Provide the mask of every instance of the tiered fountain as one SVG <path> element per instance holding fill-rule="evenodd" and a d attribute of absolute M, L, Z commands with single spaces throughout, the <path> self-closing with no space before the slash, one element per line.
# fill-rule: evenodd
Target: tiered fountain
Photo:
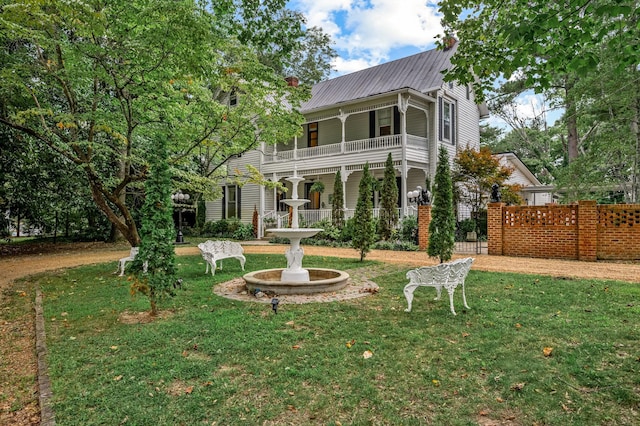
<path fill-rule="evenodd" d="M 302 268 L 302 260 L 305 253 L 300 245 L 300 239 L 313 236 L 323 230 L 319 228 L 299 228 L 298 213 L 298 208 L 311 200 L 305 199 L 298 199 L 298 184 L 305 179 L 297 176 L 297 172 L 294 167 L 294 174 L 286 180 L 292 183 L 292 195 L 290 199 L 286 199 L 282 202 L 292 207 L 292 219 L 290 228 L 282 228 L 272 229 L 268 231 L 276 236 L 286 238 L 290 241 L 290 247 L 286 252 L 287 266 L 286 270 L 281 268 L 255 271 L 244 275 L 243 278 L 249 291 L 253 292 L 257 289 L 263 291 L 270 291 L 278 295 L 295 294 L 306 294 L 336 291 L 346 287 L 349 276 L 346 272 L 331 269 L 319 268 L 312 268 L 306 269 Z"/>

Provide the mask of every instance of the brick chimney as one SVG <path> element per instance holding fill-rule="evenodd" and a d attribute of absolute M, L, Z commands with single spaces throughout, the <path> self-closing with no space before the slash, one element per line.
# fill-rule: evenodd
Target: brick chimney
<path fill-rule="evenodd" d="M 286 82 L 287 82 L 288 86 L 294 87 L 298 87 L 299 81 L 297 77 L 290 76 L 285 78 Z"/>
<path fill-rule="evenodd" d="M 452 36 L 445 36 L 443 39 L 444 51 L 446 51 L 450 49 L 456 44 L 457 40 Z"/>

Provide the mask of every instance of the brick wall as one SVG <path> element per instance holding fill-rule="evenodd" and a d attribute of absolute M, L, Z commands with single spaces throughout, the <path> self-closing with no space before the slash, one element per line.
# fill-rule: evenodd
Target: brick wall
<path fill-rule="evenodd" d="M 418 244 L 420 250 L 425 250 L 428 248 L 429 234 L 429 226 L 431 219 L 431 205 L 419 205 L 418 208 Z"/>
<path fill-rule="evenodd" d="M 522 206 L 506 206 L 501 203 L 493 203 L 488 205 L 488 251 L 490 255 L 501 255 L 543 258 L 572 259 L 587 261 L 605 260 L 629 260 L 640 259 L 640 205 L 596 205 L 596 201 L 586 200 L 572 205 Z"/>
<path fill-rule="evenodd" d="M 620 205 L 602 205 L 598 206 L 598 214 L 599 218 L 596 230 L 597 240 L 597 258 L 604 260 L 635 260 L 640 259 L 640 205 L 618 204 Z"/>

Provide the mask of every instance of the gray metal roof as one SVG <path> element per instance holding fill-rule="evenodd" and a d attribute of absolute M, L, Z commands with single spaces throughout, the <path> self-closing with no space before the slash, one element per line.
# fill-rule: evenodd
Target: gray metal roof
<path fill-rule="evenodd" d="M 450 59 L 456 50 L 455 46 L 445 51 L 434 49 L 379 65 L 360 71 L 317 83 L 313 86 L 311 99 L 302 105 L 301 109 L 303 113 L 359 99 L 404 89 L 412 89 L 422 93 L 438 88 L 443 84 L 442 71 L 450 67 Z"/>

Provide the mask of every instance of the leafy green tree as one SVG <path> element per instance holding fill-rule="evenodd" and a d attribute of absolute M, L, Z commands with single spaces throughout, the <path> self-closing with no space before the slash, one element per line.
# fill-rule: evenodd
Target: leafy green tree
<path fill-rule="evenodd" d="M 132 292 L 141 292 L 149 298 L 152 316 L 158 315 L 158 302 L 164 297 L 173 294 L 173 286 L 175 282 L 175 265 L 173 239 L 174 235 L 173 208 L 171 197 L 171 175 L 169 170 L 166 143 L 163 139 L 157 139 L 154 144 L 157 148 L 150 153 L 149 176 L 145 183 L 145 200 L 142 210 L 141 244 L 139 252 L 134 261 L 133 267 L 136 272 L 136 278 L 132 285 Z"/>
<path fill-rule="evenodd" d="M 334 227 L 341 228 L 344 226 L 344 196 L 342 179 L 340 170 L 338 170 L 335 176 L 334 185 L 334 189 L 332 203 L 332 223 Z"/>
<path fill-rule="evenodd" d="M 218 196 L 218 179 L 228 175 L 224 162 L 231 157 L 255 148 L 261 143 L 272 144 L 289 138 L 298 132 L 303 119 L 295 110 L 310 94 L 302 87 L 289 87 L 275 68 L 265 65 L 258 53 L 282 58 L 284 66 L 304 34 L 298 19 L 284 10 L 285 0 L 216 2 L 119 0 L 84 2 L 22 0 L 4 3 L 0 24 L 0 43 L 8 47 L 0 63 L 0 124 L 28 136 L 81 170 L 95 204 L 132 246 L 139 246 L 140 238 L 130 197 L 143 188 L 149 169 L 148 159 L 158 138 L 167 140 L 173 185 L 212 199 Z M 239 180 L 266 183 L 257 170 L 249 169 L 245 174 L 232 176 Z"/>
<path fill-rule="evenodd" d="M 540 92 L 553 88 L 557 93 L 566 112 L 564 119 L 566 130 L 566 160 L 569 164 L 582 154 L 578 120 L 584 100 L 575 89 L 587 75 L 599 72 L 600 50 L 605 47 L 615 64 L 606 78 L 614 80 L 640 64 L 640 50 L 638 46 L 640 10 L 635 0 L 605 0 L 556 2 L 517 0 L 506 3 L 501 0 L 444 0 L 439 3 L 446 35 L 458 36 L 459 41 L 452 65 L 444 77 L 448 81 L 456 80 L 462 84 L 472 84 L 479 99 L 491 91 L 496 79 L 511 80 L 513 76 L 518 76 L 525 88 Z M 581 180 L 580 176 L 572 176 L 572 180 Z"/>
<path fill-rule="evenodd" d="M 429 257 L 437 257 L 442 263 L 450 260 L 453 254 L 455 243 L 455 234 L 456 222 L 453 201 L 453 189 L 448 152 L 442 145 L 439 150 L 438 162 L 434 179 L 433 196 L 432 208 L 431 213 L 432 217 L 429 226 L 429 241 L 427 250 Z"/>
<path fill-rule="evenodd" d="M 373 186 L 372 178 L 369 172 L 369 167 L 368 162 L 364 166 L 359 186 L 359 191 L 358 198 L 354 215 L 355 225 L 353 238 L 351 244 L 353 248 L 359 251 L 360 255 L 360 261 L 363 261 L 369 251 L 375 242 L 375 228 L 373 218 L 372 188 Z"/>
<path fill-rule="evenodd" d="M 500 160 L 492 154 L 488 147 L 481 147 L 479 151 L 468 147 L 458 151 L 454 160 L 454 166 L 452 176 L 452 181 L 455 187 L 459 188 L 460 201 L 471 206 L 474 214 L 476 214 L 485 208 L 491 191 L 492 185 L 497 184 L 501 189 L 504 200 L 519 201 L 515 204 L 519 204 L 523 201 L 517 194 L 521 187 L 517 185 L 506 185 L 505 181 L 511 176 L 513 169 L 500 164 Z"/>
<path fill-rule="evenodd" d="M 386 162 L 385 167 L 384 178 L 382 184 L 380 214 L 378 225 L 380 232 L 381 239 L 388 240 L 391 236 L 393 231 L 398 223 L 399 217 L 397 206 L 398 192 L 397 182 L 391 153 L 389 153 Z"/>
<path fill-rule="evenodd" d="M 583 76 L 596 69 L 599 58 L 597 52 L 603 42 L 617 50 L 618 70 L 640 63 L 640 51 L 637 47 L 639 9 L 635 0 L 611 0 L 552 2 L 541 0 L 516 0 L 506 3 L 501 0 L 443 0 L 439 2 L 445 34 L 459 37 L 459 45 L 452 61 L 453 66 L 447 73 L 446 80 L 457 80 L 464 84 L 473 84 L 477 78 L 481 84 L 477 86 L 477 96 L 482 97 L 484 92 L 491 91 L 494 80 L 504 77 L 507 81 L 515 74 L 523 73 L 527 86 L 541 90 L 553 85 L 558 75 L 573 73 Z"/>

